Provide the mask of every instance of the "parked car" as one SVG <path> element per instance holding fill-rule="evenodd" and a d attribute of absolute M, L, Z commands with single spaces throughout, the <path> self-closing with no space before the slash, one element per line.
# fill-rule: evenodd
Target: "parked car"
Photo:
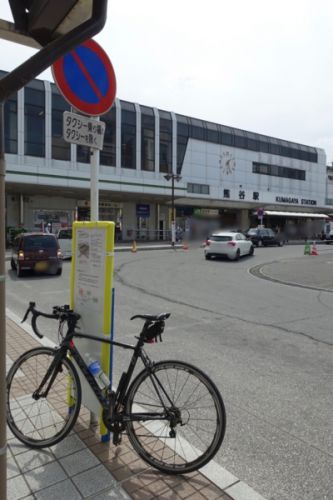
<path fill-rule="evenodd" d="M 17 271 L 17 277 L 21 277 L 23 272 L 26 270 L 31 270 L 43 272 L 49 272 L 54 274 L 61 275 L 62 271 L 62 255 L 57 238 L 53 234 L 43 233 L 22 233 L 15 238 L 12 252 L 11 265 L 12 269 Z"/>
<path fill-rule="evenodd" d="M 256 246 L 267 246 L 271 245 L 282 246 L 283 244 L 283 239 L 270 228 L 250 228 L 246 233 L 246 237 Z"/>
<path fill-rule="evenodd" d="M 72 254 L 72 228 L 61 228 L 56 234 L 62 254 L 64 259 L 69 258 L 71 258 Z"/>
<path fill-rule="evenodd" d="M 248 255 L 253 255 L 254 251 L 254 247 L 251 241 L 246 239 L 243 233 L 229 231 L 231 232 L 215 232 L 207 239 L 205 249 L 204 247 L 204 252 L 206 260 L 210 260 L 212 257 L 225 256 L 232 260 L 238 260 L 241 256 Z"/>

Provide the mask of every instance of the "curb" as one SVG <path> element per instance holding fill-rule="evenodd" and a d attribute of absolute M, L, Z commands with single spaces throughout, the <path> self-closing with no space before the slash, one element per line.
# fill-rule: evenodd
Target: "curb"
<path fill-rule="evenodd" d="M 232 500 L 267 500 L 249 486 L 213 460 L 207 464 L 198 471 L 216 486 L 231 497 Z M 13 313 L 10 309 L 6 308 L 6 316 L 31 337 L 42 345 L 48 347 L 54 347 L 57 345 L 46 337 L 39 339 L 34 333 L 29 324 L 22 324 L 20 319 L 17 314 Z M 118 485 L 121 487 L 121 480 Z"/>
<path fill-rule="evenodd" d="M 183 244 L 176 244 L 173 248 L 170 243 L 169 245 L 149 245 L 137 246 L 137 249 L 135 253 L 143 251 L 162 250 L 170 250 L 175 249 L 173 250 L 178 250 L 183 248 Z M 131 252 L 132 250 L 132 246 L 120 246 L 114 248 L 114 252 Z M 10 261 L 12 256 L 7 253 L 7 254 L 5 257 L 5 261 Z"/>

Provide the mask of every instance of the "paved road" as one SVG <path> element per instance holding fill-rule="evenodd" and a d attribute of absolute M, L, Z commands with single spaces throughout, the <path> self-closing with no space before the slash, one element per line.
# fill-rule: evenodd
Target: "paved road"
<path fill-rule="evenodd" d="M 277 279 L 280 265 L 284 280 L 304 278 L 304 270 L 318 265 L 315 257 L 303 257 L 302 246 L 288 246 L 281 248 L 258 248 L 254 257 L 236 261 L 204 261 L 201 248 L 187 251 L 157 251 L 116 255 L 116 332 L 119 339 L 130 341 L 138 326 L 128 320 L 131 315 L 138 312 L 157 312 L 168 310 L 172 312 L 164 335 L 165 343 L 147 348 L 158 358 L 172 358 L 185 359 L 205 369 L 218 385 L 225 400 L 228 417 L 228 426 L 225 441 L 217 459 L 224 467 L 269 499 L 306 500 L 333 498 L 333 443 L 332 358 L 333 336 L 331 325 L 332 292 L 291 286 L 261 279 L 248 272 L 249 268 L 269 262 L 262 270 Z M 61 277 L 41 277 L 31 276 L 18 280 L 9 272 L 7 283 L 7 306 L 22 316 L 27 300 L 35 298 L 41 307 L 64 302 L 68 296 L 68 262 Z M 324 278 L 332 270 L 333 249 L 321 246 L 319 259 L 323 261 L 322 272 Z M 125 360 L 117 358 L 116 375 L 121 371 Z M 304 262 L 303 271 L 298 268 L 300 260 Z"/>

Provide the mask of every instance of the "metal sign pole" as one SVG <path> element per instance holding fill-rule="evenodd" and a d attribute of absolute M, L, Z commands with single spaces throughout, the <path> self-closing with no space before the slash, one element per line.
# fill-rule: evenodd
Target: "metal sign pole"
<path fill-rule="evenodd" d="M 99 185 L 98 187 L 99 179 L 99 167 L 100 153 L 99 149 L 94 148 L 90 148 L 90 174 L 91 178 L 90 187 L 90 221 L 98 221 L 99 217 Z M 90 413 L 90 424 L 95 426 L 98 422 L 98 416 L 91 412 Z"/>
<path fill-rule="evenodd" d="M 6 449 L 7 445 L 6 436 L 6 405 L 5 401 L 6 395 L 6 386 L 5 382 L 6 376 L 6 335 L 5 302 L 5 224 L 4 220 L 5 216 L 5 171 L 4 138 L 4 103 L 0 101 L 0 212 L 2 216 L 0 227 L 0 420 L 1 424 L 0 429 L 0 498 L 5 500 L 7 497 L 7 484 L 6 475 L 7 471 L 6 458 Z"/>
<path fill-rule="evenodd" d="M 98 221 L 99 217 L 99 169 L 100 151 L 94 148 L 90 148 L 90 162 L 91 172 L 90 195 L 90 221 Z"/>

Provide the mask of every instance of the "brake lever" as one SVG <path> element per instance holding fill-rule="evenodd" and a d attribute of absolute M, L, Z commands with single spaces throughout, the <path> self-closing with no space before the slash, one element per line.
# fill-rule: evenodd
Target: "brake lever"
<path fill-rule="evenodd" d="M 35 302 L 31 302 L 30 301 L 29 306 L 21 322 L 22 323 L 24 323 L 28 317 L 29 313 L 32 312 L 32 311 L 36 304 Z"/>

